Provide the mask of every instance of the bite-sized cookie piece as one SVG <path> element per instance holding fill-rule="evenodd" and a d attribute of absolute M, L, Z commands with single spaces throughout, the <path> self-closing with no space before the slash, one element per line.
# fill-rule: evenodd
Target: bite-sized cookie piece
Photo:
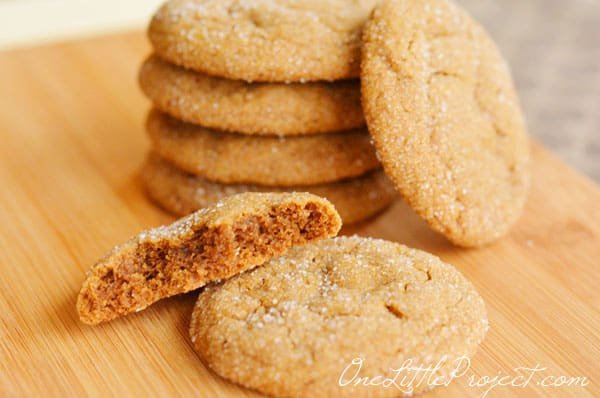
<path fill-rule="evenodd" d="M 519 217 L 526 198 L 529 184 L 528 162 L 529 146 L 524 120 L 508 67 L 493 42 L 481 26 L 459 7 L 447 0 L 385 0 L 375 10 L 365 29 L 361 77 L 363 106 L 369 129 L 385 170 L 408 203 L 436 230 L 458 245 L 476 246 L 492 242 L 506 233 Z"/>
<path fill-rule="evenodd" d="M 332 82 L 295 83 L 249 83 L 242 81 L 219 78 L 188 70 L 168 63 L 155 56 L 151 56 L 142 66 L 139 76 L 140 85 L 143 91 L 158 109 L 184 121 L 221 130 L 256 135 L 280 135 L 285 136 L 335 132 L 363 127 L 365 123 L 361 107 L 359 80 Z"/>
<path fill-rule="evenodd" d="M 334 183 L 285 188 L 238 184 L 223 184 L 211 182 L 205 179 L 183 171 L 155 154 L 150 154 L 144 163 L 141 174 L 143 183 L 150 197 L 168 211 L 177 215 L 185 215 L 204 207 L 207 207 L 228 196 L 244 192 L 267 192 L 271 191 L 280 192 L 286 191 L 307 192 L 326 198 L 332 202 L 340 215 L 345 225 L 362 221 L 380 212 L 392 203 L 396 196 L 395 189 L 383 172 L 379 169 L 360 177 L 349 179 Z"/>
<path fill-rule="evenodd" d="M 345 79 L 358 77 L 360 64 L 361 30 L 377 0 L 251 0 L 170 0 L 155 15 L 150 24 L 148 34 L 155 51 L 163 58 L 173 63 L 211 75 L 251 81 L 268 81 L 272 82 Z"/>
<path fill-rule="evenodd" d="M 463 356 L 471 357 L 484 337 L 488 324 L 484 302 L 472 285 L 454 268 L 432 255 L 391 242 L 366 238 L 352 237 L 330 239 L 290 250 L 285 255 L 272 259 L 261 267 L 220 284 L 208 286 L 199 296 L 191 320 L 190 335 L 195 349 L 205 363 L 219 375 L 234 382 L 273 396 L 296 397 L 396 397 L 403 394 L 398 389 L 402 381 L 409 382 L 413 376 L 412 392 L 419 393 L 432 387 L 427 381 L 444 376 L 457 367 L 456 361 Z M 402 365 L 435 369 L 430 374 L 406 371 L 393 378 Z M 375 383 L 368 385 L 357 383 L 357 377 L 381 381 L 385 378 L 395 379 L 399 384 Z"/>
<path fill-rule="evenodd" d="M 223 279 L 262 264 L 271 257 L 282 254 L 291 246 L 306 243 L 336 235 L 341 226 L 341 220 L 331 202 L 311 194 L 265 193 L 245 193 L 226 198 L 212 207 L 201 210 L 177 221 L 173 224 L 145 231 L 116 247 L 106 256 L 94 265 L 83 285 L 77 301 L 77 309 L 82 323 L 95 324 L 143 309 L 160 299 L 196 289 L 210 282 Z"/>
<path fill-rule="evenodd" d="M 221 132 L 183 122 L 153 109 L 148 117 L 147 128 L 153 150 L 182 169 L 210 180 L 225 183 L 246 183 L 270 186 L 295 186 L 325 183 L 356 176 L 381 167 L 366 129 L 318 135 L 291 137 L 260 137 Z"/>

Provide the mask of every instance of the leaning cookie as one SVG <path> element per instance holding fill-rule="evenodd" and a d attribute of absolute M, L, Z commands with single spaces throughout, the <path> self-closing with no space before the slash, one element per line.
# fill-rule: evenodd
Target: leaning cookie
<path fill-rule="evenodd" d="M 268 81 L 272 82 L 328 80 L 355 78 L 359 76 L 361 35 L 362 27 L 377 0 L 307 0 L 300 2 L 285 0 L 170 0 L 156 13 L 149 26 L 148 35 L 156 53 L 170 62 L 211 75 L 250 81 Z"/>
<path fill-rule="evenodd" d="M 210 206 L 229 195 L 245 192 L 290 191 L 307 192 L 326 198 L 332 202 L 342 219 L 344 225 L 355 223 L 366 219 L 380 212 L 391 204 L 396 196 L 395 189 L 381 170 L 377 170 L 360 177 L 327 184 L 285 188 L 237 184 L 228 185 L 211 182 L 203 178 L 184 172 L 155 154 L 150 154 L 144 163 L 141 174 L 143 183 L 149 196 L 161 206 L 170 212 L 179 215 L 185 215 L 204 207 Z"/>
<path fill-rule="evenodd" d="M 84 282 L 77 301 L 77 309 L 82 323 L 95 324 L 143 309 L 160 299 L 196 289 L 210 282 L 224 279 L 261 264 L 273 256 L 281 254 L 294 245 L 302 244 L 336 235 L 341 226 L 341 221 L 331 202 L 310 194 L 261 193 L 246 193 L 229 197 L 209 208 L 204 209 L 179 220 L 173 224 L 145 231 L 116 247 L 106 256 L 95 264 Z"/>
<path fill-rule="evenodd" d="M 435 229 L 457 244 L 465 246 L 477 246 L 491 242 L 505 234 L 519 217 L 527 195 L 529 183 L 528 161 L 529 145 L 524 119 L 508 68 L 494 43 L 480 25 L 450 0 L 385 0 L 377 7 L 365 29 L 361 78 L 363 106 L 369 129 L 385 170 L 409 205 Z"/>
<path fill-rule="evenodd" d="M 188 70 L 168 63 L 155 56 L 150 56 L 141 67 L 139 78 L 141 88 L 156 108 L 181 120 L 220 130 L 255 135 L 277 135 L 288 136 L 335 132 L 363 127 L 365 123 L 360 103 L 360 85 L 358 81 L 298 83 L 249 83 L 242 81 L 219 78 Z"/>
<path fill-rule="evenodd" d="M 271 186 L 300 186 L 327 183 L 346 178 L 359 176 L 381 167 L 366 130 L 351 130 L 346 132 L 294 137 L 260 137 L 220 132 L 180 121 L 153 109 L 148 117 L 147 130 L 154 151 L 180 168 L 209 180 L 224 183 L 240 183 Z"/>
<path fill-rule="evenodd" d="M 391 242 L 366 238 L 353 237 L 330 239 L 290 250 L 261 267 L 220 284 L 209 286 L 200 294 L 192 316 L 190 334 L 195 349 L 204 362 L 219 375 L 234 382 L 269 395 L 285 397 L 394 397 L 419 393 L 434 387 L 433 380 L 439 383 L 452 381 L 450 372 L 473 355 L 486 334 L 488 323 L 484 302 L 473 286 L 454 268 L 432 255 Z M 431 372 L 402 371 L 397 376 L 395 370 L 404 366 L 430 368 Z M 381 383 L 386 378 L 396 380 L 397 384 Z M 379 383 L 360 383 L 367 377 Z"/>

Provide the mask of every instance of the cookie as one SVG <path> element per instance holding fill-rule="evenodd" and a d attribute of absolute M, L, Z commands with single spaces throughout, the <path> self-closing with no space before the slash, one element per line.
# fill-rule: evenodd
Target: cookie
<path fill-rule="evenodd" d="M 147 129 L 154 151 L 182 169 L 210 180 L 223 183 L 245 183 L 270 186 L 294 186 L 320 184 L 357 176 L 381 167 L 366 130 L 352 130 L 340 133 L 292 137 L 259 137 L 221 132 L 182 122 L 155 110 L 150 113 L 147 123 Z"/>
<path fill-rule="evenodd" d="M 524 120 L 508 67 L 493 42 L 481 26 L 464 11 L 453 3 L 445 0 L 385 0 L 377 7 L 365 28 L 361 78 L 363 107 L 370 132 L 385 170 L 409 205 L 436 230 L 458 245 L 477 246 L 492 242 L 508 232 L 521 213 L 529 187 L 529 144 Z"/>
<path fill-rule="evenodd" d="M 285 255 L 272 259 L 264 266 L 231 279 L 221 284 L 209 286 L 200 294 L 192 316 L 190 334 L 195 349 L 204 362 L 219 375 L 234 382 L 272 396 L 299 397 L 396 397 L 402 395 L 395 385 L 382 385 L 381 377 L 394 378 L 393 369 L 400 369 L 402 365 L 433 367 L 441 361 L 441 366 L 433 371 L 430 380 L 445 375 L 456 366 L 454 361 L 462 356 L 472 356 L 485 335 L 488 323 L 484 302 L 471 284 L 455 269 L 430 254 L 387 241 L 356 237 L 330 239 L 289 250 Z M 427 379 L 430 374 L 421 373 L 412 385 L 414 394 L 428 389 Z M 380 383 L 366 386 L 352 384 L 355 377 L 380 377 Z M 398 383 L 410 381 L 410 376 L 418 373 L 403 372 L 395 379 Z M 361 370 L 351 363 L 362 358 Z"/>
<path fill-rule="evenodd" d="M 181 120 L 211 128 L 238 133 L 257 135 L 299 135 L 334 132 L 364 127 L 365 123 L 361 108 L 360 85 L 358 81 L 298 83 L 247 83 L 243 81 L 223 79 L 184 69 L 168 63 L 155 56 L 151 56 L 142 66 L 139 76 L 140 86 L 155 107 Z"/>
<path fill-rule="evenodd" d="M 374 171 L 360 177 L 329 184 L 284 188 L 237 184 L 229 185 L 214 183 L 200 177 L 184 172 L 153 153 L 147 157 L 142 169 L 142 180 L 148 195 L 162 207 L 168 211 L 177 215 L 185 215 L 204 207 L 208 207 L 230 195 L 245 192 L 291 191 L 308 192 L 326 198 L 332 202 L 342 219 L 344 225 L 355 223 L 366 219 L 380 212 L 392 203 L 396 196 L 395 189 L 381 170 Z"/>
<path fill-rule="evenodd" d="M 211 75 L 241 80 L 278 82 L 293 81 L 331 80 L 354 78 L 359 76 L 361 36 L 362 27 L 377 0 L 309 0 L 300 2 L 288 0 L 172 0 L 165 3 L 154 16 L 149 26 L 148 35 L 156 53 L 169 62 Z"/>
<path fill-rule="evenodd" d="M 97 324 L 144 308 L 160 299 L 196 289 L 210 282 L 227 278 L 261 264 L 273 256 L 281 254 L 293 245 L 302 244 L 336 235 L 341 226 L 341 221 L 331 202 L 310 194 L 266 193 L 245 193 L 226 198 L 213 206 L 194 213 L 170 225 L 145 231 L 116 247 L 107 255 L 96 263 L 83 284 L 77 302 L 77 309 L 82 323 Z"/>

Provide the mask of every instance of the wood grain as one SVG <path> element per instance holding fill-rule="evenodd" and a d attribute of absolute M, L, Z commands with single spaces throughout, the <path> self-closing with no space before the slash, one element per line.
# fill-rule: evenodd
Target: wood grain
<path fill-rule="evenodd" d="M 73 305 L 87 268 L 110 248 L 140 230 L 173 220 L 145 199 L 136 175 L 148 146 L 141 123 L 148 105 L 136 86 L 136 69 L 148 49 L 142 34 L 137 33 L 0 53 L 0 248 L 2 255 L 0 262 L 0 393 L 4 396 L 250 396 L 255 395 L 213 376 L 195 356 L 186 333 L 195 293 L 163 301 L 143 312 L 95 328 L 79 324 Z M 542 148 L 534 144 L 534 184 L 524 215 L 511 234 L 496 244 L 479 250 L 458 249 L 433 233 L 401 202 L 373 221 L 344 231 L 397 241 L 435 253 L 458 268 L 472 280 L 487 302 L 492 327 L 470 370 L 475 375 L 515 374 L 513 367 L 539 365 L 547 368 L 541 375 L 587 376 L 590 386 L 550 388 L 531 383 L 525 388 L 497 387 L 488 397 L 600 397 L 600 354 L 599 327 L 600 189 L 589 180 L 574 172 Z M 485 390 L 469 386 L 465 377 L 446 387 L 434 391 L 429 397 L 477 397 Z"/>

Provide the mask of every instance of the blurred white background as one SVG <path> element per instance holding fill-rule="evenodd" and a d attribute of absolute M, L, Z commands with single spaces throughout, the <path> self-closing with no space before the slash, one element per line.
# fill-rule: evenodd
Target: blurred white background
<path fill-rule="evenodd" d="M 149 18 L 164 0 L 0 0 L 0 49 L 28 44 L 67 38 L 77 35 L 91 35 L 145 26 Z"/>

